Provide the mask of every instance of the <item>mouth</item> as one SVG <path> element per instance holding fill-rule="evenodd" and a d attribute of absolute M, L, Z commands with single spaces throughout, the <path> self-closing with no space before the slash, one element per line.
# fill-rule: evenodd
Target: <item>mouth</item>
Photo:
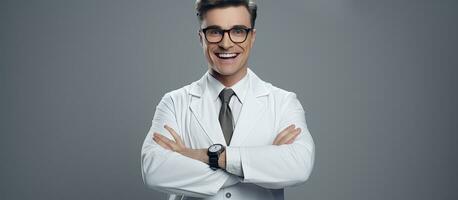
<path fill-rule="evenodd" d="M 222 59 L 227 60 L 236 58 L 240 53 L 215 53 L 216 56 L 220 59 Z"/>

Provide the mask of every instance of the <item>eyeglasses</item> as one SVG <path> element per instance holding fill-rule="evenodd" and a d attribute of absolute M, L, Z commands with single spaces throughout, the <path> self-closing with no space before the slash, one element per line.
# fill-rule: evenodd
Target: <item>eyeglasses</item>
<path fill-rule="evenodd" d="M 225 33 L 228 32 L 229 37 L 232 42 L 237 43 L 243 43 L 247 38 L 249 32 L 252 31 L 252 28 L 238 27 L 234 27 L 230 29 L 226 30 L 221 29 L 216 27 L 209 27 L 199 30 L 204 33 L 206 40 L 210 43 L 217 43 L 221 42 L 223 38 Z"/>

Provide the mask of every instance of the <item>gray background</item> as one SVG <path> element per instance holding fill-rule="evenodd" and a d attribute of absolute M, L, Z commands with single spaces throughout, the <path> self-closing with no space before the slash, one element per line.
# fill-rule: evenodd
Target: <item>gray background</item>
<path fill-rule="evenodd" d="M 309 127 L 316 144 L 316 164 L 310 179 L 303 185 L 287 189 L 286 199 L 347 200 L 388 199 L 457 199 L 457 103 L 458 79 L 457 38 L 458 2 L 453 0 L 385 0 L 343 0 L 283 1 L 259 0 L 259 18 L 257 22 L 257 38 L 250 63 L 252 69 L 263 79 L 288 90 L 296 92 L 306 110 Z M 0 2 L 0 134 L 0 199 L 162 199 L 164 194 L 147 189 L 142 183 L 140 169 L 140 149 L 156 105 L 165 92 L 178 88 L 200 78 L 207 68 L 197 37 L 198 24 L 193 9 L 193 1 L 50 0 L 34 1 L 4 1 Z"/>

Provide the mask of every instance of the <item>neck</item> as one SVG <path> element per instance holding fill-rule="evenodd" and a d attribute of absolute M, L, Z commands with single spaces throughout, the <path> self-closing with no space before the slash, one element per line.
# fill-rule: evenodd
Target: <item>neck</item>
<path fill-rule="evenodd" d="M 233 74 L 229 75 L 223 75 L 210 68 L 210 74 L 216 79 L 220 82 L 226 87 L 230 87 L 234 85 L 242 79 L 247 73 L 247 67 L 243 67 L 238 71 Z"/>

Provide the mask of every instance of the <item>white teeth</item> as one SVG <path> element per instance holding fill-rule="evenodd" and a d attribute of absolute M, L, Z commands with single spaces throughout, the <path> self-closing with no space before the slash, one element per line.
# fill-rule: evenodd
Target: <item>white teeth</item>
<path fill-rule="evenodd" d="M 218 53 L 218 55 L 217 53 L 218 57 L 227 58 L 234 57 L 238 54 L 232 53 Z"/>

